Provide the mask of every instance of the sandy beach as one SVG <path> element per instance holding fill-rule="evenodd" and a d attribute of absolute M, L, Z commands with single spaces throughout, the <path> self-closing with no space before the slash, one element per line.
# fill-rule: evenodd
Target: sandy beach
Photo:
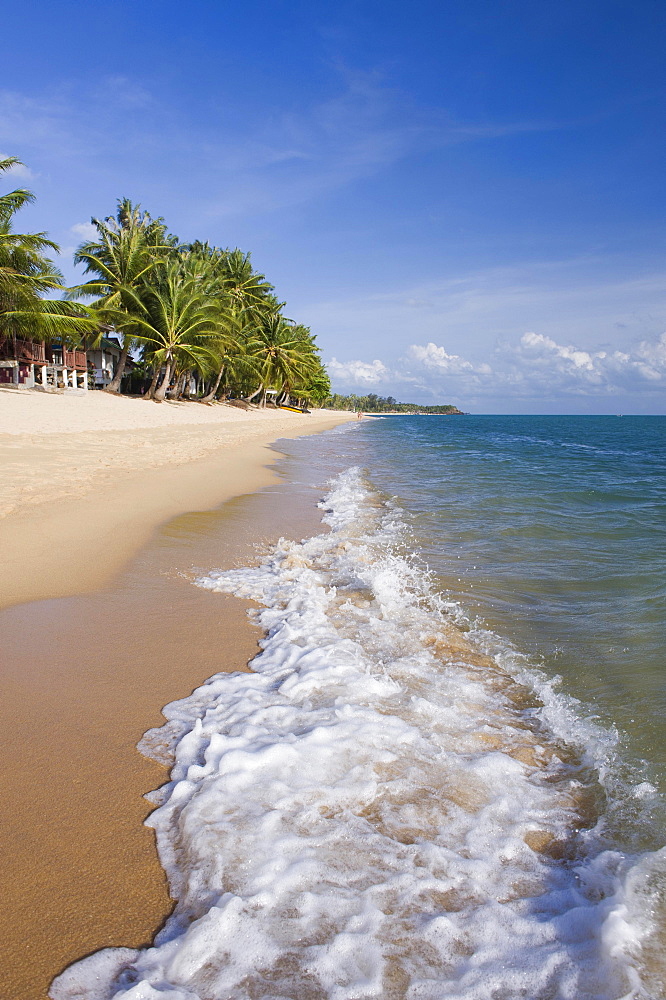
<path fill-rule="evenodd" d="M 151 831 L 141 824 L 152 808 L 141 796 L 163 782 L 167 772 L 134 749 L 144 730 L 161 722 L 160 708 L 171 699 L 181 697 L 215 671 L 244 669 L 256 650 L 257 633 L 246 619 L 246 603 L 193 588 L 182 569 L 209 562 L 212 547 L 217 565 L 243 563 L 255 542 L 299 531 L 307 512 L 254 491 L 278 479 L 269 467 L 279 457 L 268 446 L 274 439 L 313 433 L 353 417 L 324 410 L 307 416 L 272 410 L 247 412 L 227 406 L 206 407 L 193 403 L 159 405 L 97 393 L 82 396 L 0 391 L 0 462 L 3 468 L 0 543 L 3 565 L 0 586 L 3 688 L 1 733 L 5 863 L 0 879 L 4 904 L 0 929 L 5 945 L 2 989 L 15 1000 L 44 1000 L 51 978 L 83 954 L 113 945 L 136 947 L 149 942 L 172 906 Z"/>
<path fill-rule="evenodd" d="M 319 410 L 307 415 L 272 409 L 245 411 L 226 404 L 206 406 L 193 402 L 155 404 L 143 399 L 117 397 L 96 391 L 74 396 L 0 390 L 0 608 L 31 600 L 77 593 L 106 584 L 158 525 L 182 512 L 207 508 L 271 482 L 269 442 L 316 432 L 353 418 L 353 414 Z"/>

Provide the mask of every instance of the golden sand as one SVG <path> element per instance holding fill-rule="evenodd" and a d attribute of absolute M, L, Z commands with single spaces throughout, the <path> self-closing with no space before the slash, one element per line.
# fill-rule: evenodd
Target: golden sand
<path fill-rule="evenodd" d="M 243 669 L 256 650 L 257 635 L 246 619 L 246 603 L 192 587 L 185 571 L 196 565 L 221 566 L 247 562 L 253 541 L 299 530 L 306 513 L 269 495 L 242 496 L 275 479 L 268 441 L 322 430 L 350 417 L 328 412 L 307 416 L 185 404 L 158 405 L 92 393 L 85 397 L 45 396 L 0 391 L 0 453 L 5 517 L 1 520 L 0 643 L 3 689 L 0 705 L 4 860 L 0 870 L 0 935 L 3 941 L 2 995 L 15 1000 L 44 1000 L 51 978 L 86 953 L 110 946 L 134 947 L 148 943 L 172 907 L 150 830 L 141 825 L 151 808 L 141 795 L 165 781 L 166 771 L 134 749 L 143 731 L 161 722 L 160 707 L 183 696 L 215 671 Z"/>
<path fill-rule="evenodd" d="M 317 432 L 353 418 L 353 414 L 319 410 L 307 415 L 272 409 L 244 411 L 228 405 L 205 406 L 193 402 L 156 404 L 146 400 L 112 396 L 98 391 L 72 396 L 0 389 L 0 608 L 35 599 L 85 592 L 108 583 L 158 525 L 183 512 L 214 507 L 231 497 L 251 491 L 272 482 L 270 441 Z"/>

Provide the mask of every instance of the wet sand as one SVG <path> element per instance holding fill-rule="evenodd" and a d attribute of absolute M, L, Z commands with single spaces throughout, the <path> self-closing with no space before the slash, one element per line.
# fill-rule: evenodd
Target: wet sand
<path fill-rule="evenodd" d="M 141 826 L 152 807 L 142 796 L 166 780 L 166 769 L 140 755 L 135 747 L 145 730 L 162 722 L 160 709 L 220 670 L 244 669 L 257 650 L 258 631 L 247 621 L 247 602 L 203 591 L 190 584 L 193 569 L 247 564 L 256 543 L 307 530 L 319 522 L 311 504 L 275 491 L 250 493 L 280 481 L 272 466 L 281 456 L 267 445 L 271 439 L 312 433 L 340 423 L 340 415 L 321 413 L 321 417 L 236 423 L 233 436 L 220 426 L 158 428 L 136 431 L 161 448 L 159 465 L 148 469 L 121 468 L 124 440 L 116 449 L 109 473 L 84 476 L 68 496 L 55 481 L 53 503 L 29 497 L 0 522 L 0 608 L 0 654 L 3 695 L 0 701 L 0 730 L 3 863 L 0 867 L 0 933 L 3 943 L 0 995 L 12 1000 L 45 1000 L 50 982 L 68 963 L 107 946 L 136 947 L 149 942 L 172 908 L 165 879 L 156 854 L 153 831 Z M 44 441 L 22 435 L 0 437 L 0 448 L 15 448 L 20 438 L 26 446 L 20 462 L 34 461 Z M 54 437 L 50 465 L 81 441 L 85 435 L 63 430 L 59 444 Z M 201 449 L 191 461 L 192 444 Z M 100 443 L 104 434 L 89 432 Z"/>
<path fill-rule="evenodd" d="M 275 489 L 229 501 L 218 510 L 184 515 L 164 526 L 115 583 L 104 592 L 21 605 L 0 612 L 5 688 L 0 714 L 0 740 L 2 744 L 5 862 L 0 870 L 3 905 L 0 921 L 4 952 L 1 995 L 17 1000 L 44 1000 L 51 979 L 73 961 L 90 952 L 111 945 L 135 947 L 149 942 L 171 908 L 164 875 L 157 859 L 152 831 L 140 825 L 152 807 L 141 796 L 166 780 L 166 770 L 140 755 L 134 747 L 145 730 L 162 722 L 160 708 L 170 700 L 181 697 L 216 671 L 242 669 L 256 651 L 257 632 L 246 618 L 247 602 L 201 590 L 189 582 L 196 569 L 244 564 L 255 555 L 254 546 L 274 541 L 281 534 L 301 537 L 319 524 L 311 497 Z"/>

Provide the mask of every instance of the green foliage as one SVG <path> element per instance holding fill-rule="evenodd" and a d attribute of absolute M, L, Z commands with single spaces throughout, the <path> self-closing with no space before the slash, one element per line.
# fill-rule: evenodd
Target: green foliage
<path fill-rule="evenodd" d="M 375 394 L 369 394 L 365 396 L 351 395 L 346 396 L 335 394 L 329 396 L 323 404 L 325 408 L 373 413 L 414 413 L 442 415 L 460 414 L 462 411 L 450 404 L 435 405 L 431 406 L 409 403 L 401 403 L 391 396 L 383 398 Z"/>
<path fill-rule="evenodd" d="M 154 365 L 165 368 L 164 376 L 153 397 L 159 401 L 164 398 L 172 372 L 196 369 L 205 372 L 214 369 L 218 352 L 227 332 L 224 313 L 219 309 L 214 297 L 215 285 L 201 260 L 184 255 L 167 260 L 154 269 L 151 283 L 144 288 L 140 297 L 141 313 L 135 315 L 133 329 L 140 338 Z"/>
<path fill-rule="evenodd" d="M 274 389 L 282 399 L 296 392 L 302 400 L 323 400 L 331 389 L 310 329 L 287 319 L 269 281 L 252 267 L 250 254 L 238 249 L 222 249 L 200 241 L 181 245 L 168 233 L 162 219 L 155 219 L 127 200 L 119 201 L 115 217 L 92 221 L 97 230 L 97 238 L 81 245 L 74 256 L 92 278 L 69 291 L 69 298 L 91 297 L 99 318 L 121 333 L 135 355 L 152 368 L 154 376 L 150 391 L 157 400 L 164 398 L 171 380 L 176 383 L 170 394 L 177 394 L 187 372 L 197 372 L 208 381 L 204 401 L 212 401 L 219 392 L 239 394 L 265 401 L 266 390 Z"/>
<path fill-rule="evenodd" d="M 167 235 L 163 219 L 156 220 L 126 199 L 119 199 L 115 218 L 110 216 L 102 220 L 93 217 L 91 221 L 97 230 L 97 237 L 80 245 L 74 255 L 74 263 L 83 265 L 85 274 L 94 275 L 89 280 L 68 290 L 67 297 L 71 299 L 91 298 L 99 320 L 130 336 L 138 336 L 135 317 L 142 312 L 141 294 L 150 283 L 151 272 L 174 251 L 174 239 Z"/>
<path fill-rule="evenodd" d="M 0 335 L 18 337 L 22 339 L 43 339 L 76 340 L 95 326 L 95 319 L 87 309 L 59 300 L 44 299 L 44 295 L 51 291 L 62 289 L 62 276 L 52 260 L 47 255 L 49 251 L 58 252 L 58 246 L 47 238 L 45 233 L 18 233 L 14 231 L 14 218 L 21 208 L 35 199 L 32 193 L 24 189 L 17 189 L 0 196 Z M 21 163 L 15 156 L 0 160 L 0 174 Z"/>
<path fill-rule="evenodd" d="M 254 269 L 250 254 L 239 249 L 220 248 L 201 241 L 181 245 L 161 217 L 154 217 L 125 197 L 117 202 L 115 214 L 91 220 L 96 234 L 77 248 L 73 261 L 83 267 L 85 280 L 66 291 L 65 300 L 47 300 L 42 297 L 50 289 L 62 289 L 62 277 L 46 253 L 59 250 L 43 233 L 18 235 L 12 231 L 13 216 L 34 197 L 29 191 L 18 189 L 0 197 L 0 332 L 84 341 L 90 348 L 112 329 L 119 334 L 123 350 L 109 391 L 119 391 L 127 358 L 134 358 L 133 388 L 139 381 L 157 401 L 181 393 L 195 373 L 199 395 L 207 402 L 231 394 L 265 403 L 267 392 L 282 401 L 379 412 L 393 406 L 404 412 L 455 412 L 455 408 L 417 407 L 375 397 L 331 397 L 331 384 L 311 329 L 284 316 L 284 305 L 265 276 Z M 0 174 L 20 161 L 11 158 L 0 161 Z"/>

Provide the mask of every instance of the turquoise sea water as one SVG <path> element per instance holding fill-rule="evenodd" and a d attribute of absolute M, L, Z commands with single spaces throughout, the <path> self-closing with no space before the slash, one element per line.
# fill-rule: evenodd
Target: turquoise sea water
<path fill-rule="evenodd" d="M 411 529 L 413 546 L 438 577 L 440 587 L 460 604 L 469 617 L 506 640 L 551 676 L 560 675 L 564 691 L 579 698 L 608 725 L 616 726 L 629 756 L 642 759 L 649 778 L 666 788 L 666 452 L 666 417 L 598 416 L 468 416 L 460 417 L 403 416 L 374 419 L 316 440 L 306 439 L 291 447 L 332 473 L 354 464 L 362 467 L 375 487 L 402 507 Z"/>

